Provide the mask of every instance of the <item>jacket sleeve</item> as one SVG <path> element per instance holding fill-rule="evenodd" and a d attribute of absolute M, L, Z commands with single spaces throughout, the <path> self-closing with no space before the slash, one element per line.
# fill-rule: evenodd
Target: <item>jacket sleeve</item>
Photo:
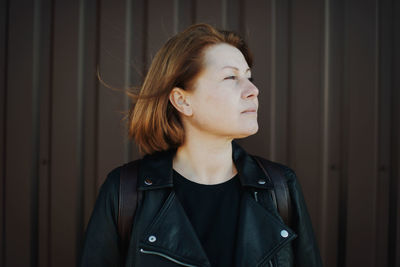
<path fill-rule="evenodd" d="M 120 266 L 121 264 L 119 244 L 119 237 L 117 227 L 119 192 L 119 169 L 118 168 L 110 172 L 100 189 L 94 208 L 86 230 L 81 259 L 81 267 L 95 266 L 97 267 L 106 266 Z"/>
<path fill-rule="evenodd" d="M 294 257 L 295 255 L 294 265 L 300 267 L 318 267 L 322 266 L 322 262 L 316 239 L 314 234 L 310 217 L 306 205 L 300 185 L 293 170 L 287 168 L 285 175 L 287 179 L 289 190 L 291 195 L 292 211 L 292 223 L 291 228 L 297 233 L 298 237 L 294 241 Z"/>

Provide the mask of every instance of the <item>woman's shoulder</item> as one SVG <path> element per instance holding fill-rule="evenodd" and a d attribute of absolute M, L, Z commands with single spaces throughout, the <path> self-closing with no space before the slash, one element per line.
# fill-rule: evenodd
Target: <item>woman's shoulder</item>
<path fill-rule="evenodd" d="M 101 191 L 105 191 L 111 193 L 119 193 L 121 171 L 125 168 L 129 168 L 135 165 L 139 162 L 139 160 L 135 160 L 116 167 L 109 171 L 100 189 Z"/>
<path fill-rule="evenodd" d="M 288 166 L 282 163 L 276 162 L 257 155 L 252 155 L 252 157 L 257 159 L 260 163 L 261 162 L 264 167 L 268 171 L 278 172 L 286 177 L 287 181 L 293 180 L 296 179 L 296 174 L 294 170 Z"/>
<path fill-rule="evenodd" d="M 119 193 L 120 178 L 120 174 L 122 167 L 123 166 L 119 166 L 117 167 L 116 167 L 110 171 L 108 173 L 100 188 L 99 194 L 102 195 L 117 196 Z"/>

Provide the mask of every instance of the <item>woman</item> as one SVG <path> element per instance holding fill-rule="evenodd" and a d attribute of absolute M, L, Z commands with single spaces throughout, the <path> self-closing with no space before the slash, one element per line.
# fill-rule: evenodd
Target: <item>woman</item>
<path fill-rule="evenodd" d="M 291 198 L 291 212 L 292 218 L 290 227 L 284 224 L 269 194 L 273 187 L 260 166 L 233 140 L 246 137 L 256 133 L 258 129 L 257 116 L 259 90 L 251 81 L 252 57 L 243 39 L 231 32 L 219 31 L 206 24 L 196 24 L 171 38 L 160 50 L 154 58 L 143 84 L 136 104 L 130 114 L 130 134 L 135 140 L 144 156 L 138 163 L 139 167 L 137 176 L 138 190 L 142 196 L 138 204 L 126 254 L 120 244 L 117 227 L 120 177 L 121 166 L 111 172 L 102 186 L 87 230 L 82 259 L 82 266 L 156 266 L 322 266 L 321 261 L 302 193 L 293 171 L 282 165 L 271 163 L 284 174 Z M 257 195 L 265 197 L 262 204 Z"/>

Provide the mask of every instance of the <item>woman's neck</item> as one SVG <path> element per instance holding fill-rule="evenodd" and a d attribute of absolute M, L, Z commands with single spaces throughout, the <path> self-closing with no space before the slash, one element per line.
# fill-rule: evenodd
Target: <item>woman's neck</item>
<path fill-rule="evenodd" d="M 237 172 L 237 171 L 232 159 L 232 140 L 222 140 L 203 138 L 194 138 L 196 139 L 186 138 L 185 143 L 178 148 L 173 160 L 173 168 L 184 177 L 194 182 L 202 184 L 209 184 L 209 185 L 222 183 L 233 177 Z"/>

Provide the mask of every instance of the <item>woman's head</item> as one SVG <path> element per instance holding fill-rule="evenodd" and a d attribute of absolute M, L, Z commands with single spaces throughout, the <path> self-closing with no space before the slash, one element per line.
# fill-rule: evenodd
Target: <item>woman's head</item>
<path fill-rule="evenodd" d="M 240 86 L 248 88 L 252 86 L 257 90 L 247 79 L 250 75 L 249 69 L 252 65 L 251 55 L 244 40 L 234 33 L 226 31 L 219 31 L 207 24 L 197 24 L 174 36 L 166 42 L 162 48 L 158 51 L 151 64 L 142 86 L 140 93 L 134 108 L 130 111 L 129 133 L 135 140 L 142 152 L 150 154 L 156 151 L 161 151 L 180 146 L 183 142 L 185 137 L 184 122 L 194 114 L 186 114 L 182 108 L 189 100 L 191 107 L 191 112 L 200 110 L 201 104 L 198 87 L 202 88 L 213 84 L 205 84 L 205 78 L 210 77 L 209 67 L 223 62 L 213 62 L 212 57 L 224 58 L 220 56 L 234 57 L 236 61 L 231 61 L 235 68 L 227 68 L 219 73 L 230 71 L 240 78 Z M 240 104 L 240 108 L 256 107 L 256 97 L 247 104 Z M 223 77 L 225 87 L 229 84 Z M 242 78 L 246 78 L 245 82 Z"/>

